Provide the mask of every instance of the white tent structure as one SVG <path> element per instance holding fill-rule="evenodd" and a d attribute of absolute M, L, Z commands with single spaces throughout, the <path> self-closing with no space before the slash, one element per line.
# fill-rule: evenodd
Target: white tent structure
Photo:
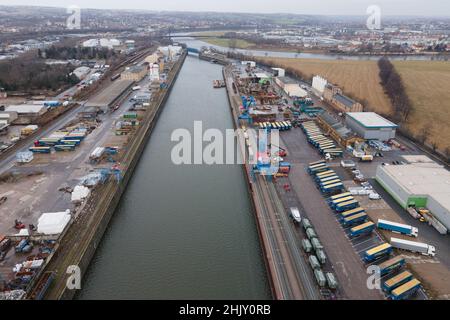
<path fill-rule="evenodd" d="M 70 214 L 70 210 L 63 211 L 65 212 L 43 213 L 38 220 L 38 224 L 37 229 L 38 233 L 41 233 L 47 235 L 51 235 L 60 234 L 68 224 L 71 218 Z"/>

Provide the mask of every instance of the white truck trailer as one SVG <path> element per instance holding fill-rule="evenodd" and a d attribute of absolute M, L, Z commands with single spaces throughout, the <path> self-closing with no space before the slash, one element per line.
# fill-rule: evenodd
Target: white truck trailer
<path fill-rule="evenodd" d="M 435 256 L 435 247 L 424 243 L 406 240 L 391 237 L 391 242 L 390 242 L 392 247 L 409 251 L 414 252 L 420 253 L 424 255 L 431 256 Z"/>

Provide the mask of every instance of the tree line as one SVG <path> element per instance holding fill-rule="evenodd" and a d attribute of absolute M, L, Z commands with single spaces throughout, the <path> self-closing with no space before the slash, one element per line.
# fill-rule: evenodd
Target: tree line
<path fill-rule="evenodd" d="M 0 62 L 0 87 L 3 87 L 7 91 L 16 91 L 31 92 L 37 90 L 56 90 L 65 85 L 73 85 L 79 82 L 79 80 L 75 75 L 71 74 L 74 68 L 73 66 L 56 64 L 57 65 L 48 65 L 42 60 L 36 58 L 36 51 L 35 53 L 6 61 Z"/>
<path fill-rule="evenodd" d="M 76 47 L 56 46 L 52 46 L 44 50 L 38 50 L 39 57 L 49 59 L 67 60 L 72 59 L 80 60 L 91 59 L 101 59 L 108 60 L 116 56 L 116 52 L 114 50 L 106 48 L 86 47 L 82 47 L 80 46 Z"/>
<path fill-rule="evenodd" d="M 407 94 L 401 77 L 393 65 L 388 58 L 384 57 L 378 60 L 379 74 L 381 80 L 381 84 L 385 92 L 388 96 L 391 101 L 392 105 L 394 109 L 394 120 L 401 122 L 406 122 L 413 108 L 409 98 Z"/>

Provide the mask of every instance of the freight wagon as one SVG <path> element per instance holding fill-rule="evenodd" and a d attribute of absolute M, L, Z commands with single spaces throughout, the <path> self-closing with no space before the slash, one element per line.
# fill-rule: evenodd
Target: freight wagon
<path fill-rule="evenodd" d="M 369 221 L 356 226 L 351 228 L 350 231 L 350 237 L 357 237 L 363 235 L 371 234 L 375 227 L 375 225 L 373 222 Z"/>
<path fill-rule="evenodd" d="M 338 285 L 337 281 L 335 277 L 331 272 L 327 272 L 325 275 L 327 282 L 329 288 L 332 289 L 337 289 Z"/>
<path fill-rule="evenodd" d="M 382 288 L 385 292 L 389 293 L 396 288 L 411 280 L 412 280 L 413 276 L 409 271 L 404 271 L 399 274 L 391 278 L 390 278 L 383 283 Z"/>
<path fill-rule="evenodd" d="M 393 222 L 381 219 L 378 219 L 377 226 L 380 229 L 382 229 L 390 231 L 397 233 L 404 234 L 409 236 L 416 237 L 418 236 L 418 229 L 409 225 Z"/>
<path fill-rule="evenodd" d="M 388 274 L 399 270 L 404 267 L 406 263 L 404 258 L 399 256 L 397 256 L 384 262 L 378 265 L 380 272 L 381 276 L 387 275 Z"/>
<path fill-rule="evenodd" d="M 369 249 L 364 252 L 364 258 L 365 262 L 371 262 L 376 260 L 387 255 L 390 255 L 392 251 L 392 246 L 388 243 L 384 243 L 382 244 L 377 246 L 373 248 Z"/>

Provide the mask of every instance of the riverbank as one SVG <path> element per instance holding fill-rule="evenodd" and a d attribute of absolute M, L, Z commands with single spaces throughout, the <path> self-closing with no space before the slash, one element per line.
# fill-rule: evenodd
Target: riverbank
<path fill-rule="evenodd" d="M 80 267 L 81 277 L 85 273 L 115 209 L 133 173 L 135 167 L 141 155 L 146 142 L 155 124 L 186 57 L 185 52 L 174 65 L 168 76 L 167 83 L 167 89 L 163 89 L 155 93 L 154 99 L 140 126 L 133 138 L 128 143 L 126 150 L 120 160 L 122 171 L 122 178 L 120 182 L 112 180 L 99 187 L 93 195 L 84 206 L 83 210 L 79 214 L 59 240 L 58 250 L 43 271 L 55 273 L 55 279 L 46 294 L 45 299 L 72 299 L 76 290 L 69 290 L 66 286 L 66 282 L 69 275 L 65 272 L 69 266 L 74 265 Z"/>

